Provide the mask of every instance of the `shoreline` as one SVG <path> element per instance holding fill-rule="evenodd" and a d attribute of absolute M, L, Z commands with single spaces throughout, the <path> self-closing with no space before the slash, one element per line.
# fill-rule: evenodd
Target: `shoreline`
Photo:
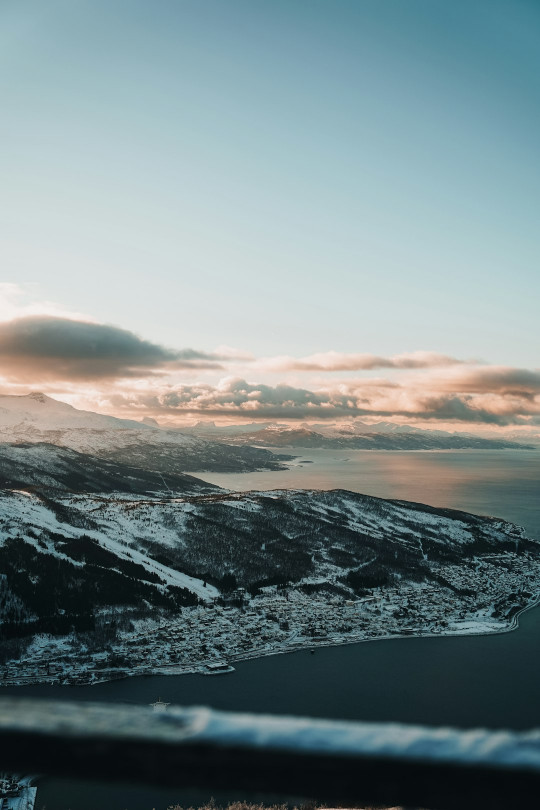
<path fill-rule="evenodd" d="M 313 650 L 373 642 L 397 640 L 432 638 L 455 638 L 500 635 L 512 632 L 519 629 L 519 617 L 528 611 L 540 606 L 540 593 L 534 601 L 518 610 L 512 617 L 508 625 L 499 629 L 461 632 L 457 631 L 439 632 L 394 633 L 382 636 L 370 637 L 359 637 L 339 640 L 301 642 L 290 647 L 254 651 L 230 656 L 223 656 L 228 663 L 239 663 L 243 661 L 260 659 L 276 655 L 284 655 L 307 650 Z M 0 683 L 0 689 L 4 686 L 10 688 L 28 686 L 51 685 L 71 687 L 86 686 L 96 686 L 118 680 L 140 677 L 167 676 L 178 676 L 202 673 L 203 662 L 194 664 L 174 665 L 141 670 L 126 671 L 122 669 L 116 677 L 112 672 L 110 676 L 73 684 L 63 683 L 49 677 L 28 679 L 23 683 Z"/>
<path fill-rule="evenodd" d="M 382 636 L 357 638 L 338 641 L 334 641 L 299 644 L 297 647 L 264 651 L 257 651 L 252 655 L 245 655 L 227 658 L 227 660 L 238 662 L 268 657 L 276 655 L 298 652 L 302 650 L 315 650 L 323 648 L 344 646 L 372 642 L 407 639 L 467 637 L 480 636 L 487 636 L 505 634 L 519 629 L 519 617 L 524 613 L 540 605 L 540 594 L 534 602 L 518 610 L 512 618 L 508 626 L 494 630 L 487 630 L 476 632 L 447 632 L 435 633 L 431 632 L 411 634 L 393 634 Z M 170 674 L 197 674 L 199 669 L 191 669 L 190 672 Z M 169 674 L 161 671 L 155 671 L 150 674 Z"/>

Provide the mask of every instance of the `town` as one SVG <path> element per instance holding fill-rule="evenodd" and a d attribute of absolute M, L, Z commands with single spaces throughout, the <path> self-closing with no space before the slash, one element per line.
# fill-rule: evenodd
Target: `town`
<path fill-rule="evenodd" d="M 535 604 L 540 596 L 540 560 L 534 554 L 503 552 L 474 557 L 459 564 L 432 565 L 433 576 L 430 582 L 397 581 L 388 587 L 373 588 L 368 595 L 353 600 L 332 593 L 333 583 L 319 580 L 307 581 L 290 586 L 268 586 L 253 597 L 242 588 L 208 602 L 183 608 L 178 615 L 138 621 L 130 632 L 119 631 L 112 642 L 100 650 L 88 650 L 78 636 L 37 636 L 20 660 L 7 662 L 0 672 L 0 683 L 6 686 L 39 683 L 92 684 L 134 675 L 201 673 L 227 670 L 211 665 L 302 649 L 403 636 L 474 634 L 504 632 L 513 629 L 522 610 Z"/>

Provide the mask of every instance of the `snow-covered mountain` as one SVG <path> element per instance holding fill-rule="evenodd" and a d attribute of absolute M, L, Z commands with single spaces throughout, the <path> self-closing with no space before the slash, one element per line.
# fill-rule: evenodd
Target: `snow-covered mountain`
<path fill-rule="evenodd" d="M 154 620 L 157 615 L 178 623 L 182 608 L 242 589 L 263 596 L 279 586 L 305 597 L 346 600 L 367 596 L 375 589 L 411 590 L 421 595 L 439 589 L 472 613 L 496 611 L 502 615 L 514 605 L 510 597 L 519 592 L 518 604 L 528 604 L 540 545 L 524 537 L 522 529 L 501 520 L 410 503 L 384 500 L 343 491 L 284 491 L 233 493 L 220 490 L 181 473 L 186 469 L 240 469 L 276 465 L 276 455 L 247 446 L 236 447 L 133 422 L 81 411 L 36 393 L 27 397 L 0 397 L 0 573 L 0 638 L 7 640 L 46 634 L 64 637 L 75 631 L 82 646 L 100 646 L 111 627 L 106 615 L 121 615 L 124 622 Z M 291 433 L 313 435 L 316 441 L 335 442 L 362 439 L 328 437 L 309 430 L 269 424 L 264 430 L 271 444 L 291 442 Z M 473 601 L 481 567 L 482 600 Z M 417 434 L 377 434 L 395 439 Z M 248 442 L 252 433 L 240 436 Z"/>
<path fill-rule="evenodd" d="M 254 422 L 242 424 L 218 425 L 212 421 L 200 421 L 192 425 L 179 427 L 179 431 L 187 435 L 193 435 L 205 438 L 215 438 L 231 436 L 247 433 L 251 433 L 255 431 L 274 426 L 274 423 L 268 422 Z M 286 423 L 278 426 L 281 427 L 287 427 Z"/>
<path fill-rule="evenodd" d="M 156 425 L 117 418 L 78 409 L 40 393 L 32 393 L 25 396 L 0 396 L 0 443 L 45 443 L 68 448 L 83 453 L 146 469 L 169 473 L 199 470 L 228 471 L 252 471 L 258 469 L 282 469 L 280 462 L 271 452 L 249 447 L 233 448 L 222 443 L 186 435 L 179 431 L 162 429 Z"/>
<path fill-rule="evenodd" d="M 64 432 L 73 430 L 90 431 L 117 431 L 134 430 L 145 432 L 154 429 L 145 424 L 130 420 L 125 420 L 84 410 L 79 410 L 68 404 L 54 399 L 40 392 L 34 392 L 24 396 L 4 395 L 0 396 L 0 436 L 9 435 L 8 431 L 12 431 L 20 439 L 31 437 L 33 433 L 54 432 Z"/>
<path fill-rule="evenodd" d="M 44 493 L 127 493 L 143 495 L 154 494 L 200 494 L 218 490 L 213 486 L 190 475 L 148 470 L 85 454 L 66 448 L 44 443 L 0 445 L 0 489 L 22 489 Z"/>
<path fill-rule="evenodd" d="M 13 632 L 57 631 L 71 621 L 77 630 L 91 625 L 95 612 L 116 604 L 149 616 L 156 607 L 174 612 L 180 605 L 215 596 L 221 590 L 242 586 L 251 590 L 279 583 L 301 588 L 315 582 L 346 597 L 397 582 L 438 583 L 452 591 L 460 591 L 445 578 L 445 567 L 459 565 L 473 573 L 482 555 L 506 554 L 539 553 L 539 544 L 525 538 L 521 529 L 504 521 L 399 501 L 389 501 L 343 491 L 287 491 L 213 494 L 152 499 L 108 495 L 55 495 L 24 491 L 2 491 L 0 500 L 0 631 L 10 626 Z"/>
<path fill-rule="evenodd" d="M 234 435 L 223 434 L 222 439 L 235 446 L 248 445 L 267 447 L 334 449 L 388 450 L 493 449 L 530 449 L 530 446 L 510 441 L 484 438 L 462 434 L 447 434 L 441 431 L 427 431 L 414 429 L 392 430 L 383 429 L 372 432 L 360 432 L 360 428 L 357 424 L 343 428 L 327 427 L 314 429 L 308 426 L 293 427 L 277 425 L 271 425 L 263 429 Z M 372 426 L 366 426 L 366 430 Z"/>
<path fill-rule="evenodd" d="M 389 422 L 366 423 L 358 420 L 345 423 L 311 423 L 303 422 L 296 426 L 280 423 L 257 423 L 218 425 L 212 422 L 201 422 L 181 429 L 185 434 L 223 441 L 236 446 L 249 444 L 254 446 L 335 449 L 413 450 L 442 449 L 532 449 L 537 440 L 534 436 L 526 437 L 521 434 L 509 435 L 502 439 L 495 434 L 481 437 L 468 433 L 419 428 L 414 426 Z"/>
<path fill-rule="evenodd" d="M 306 427 L 325 436 L 334 437 L 353 435 L 358 435 L 363 436 L 375 433 L 394 434 L 404 433 L 409 434 L 426 434 L 430 436 L 446 436 L 457 435 L 444 431 L 418 428 L 414 426 L 382 421 L 375 423 L 366 423 L 357 420 L 347 423 L 329 424 L 312 424 L 311 426 L 302 423 L 301 427 Z"/>

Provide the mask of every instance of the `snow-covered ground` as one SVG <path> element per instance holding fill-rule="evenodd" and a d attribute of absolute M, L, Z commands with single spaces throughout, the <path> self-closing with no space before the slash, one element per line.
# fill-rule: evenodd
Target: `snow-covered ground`
<path fill-rule="evenodd" d="M 219 596 L 219 591 L 211 585 L 162 564 L 144 554 L 128 543 L 128 539 L 133 541 L 133 533 L 129 535 L 129 525 L 121 513 L 116 526 L 112 527 L 107 520 L 102 520 L 103 530 L 85 529 L 84 531 L 60 520 L 53 510 L 44 505 L 39 497 L 25 492 L 3 493 L 0 499 L 0 547 L 5 542 L 6 538 L 23 536 L 26 542 L 34 546 L 37 550 L 42 548 L 43 539 L 36 537 L 35 527 L 50 533 L 58 533 L 67 538 L 78 538 L 83 534 L 97 541 L 101 547 L 114 553 L 118 558 L 135 562 L 143 566 L 147 571 L 157 574 L 164 583 L 188 589 L 207 602 Z M 48 554 L 68 560 L 73 564 L 83 566 L 65 555 L 50 540 L 47 545 Z"/>
<path fill-rule="evenodd" d="M 540 557 L 535 543 L 526 543 L 519 528 L 499 520 L 470 516 L 341 492 L 272 491 L 268 492 L 224 493 L 179 497 L 138 497 L 94 495 L 62 495 L 53 499 L 23 490 L 0 493 L 0 546 L 18 541 L 38 555 L 48 555 L 83 570 L 85 556 L 67 556 L 71 540 L 86 538 L 116 560 L 140 565 L 150 575 L 144 586 L 163 590 L 171 586 L 188 589 L 204 603 L 197 607 L 183 607 L 174 614 L 148 605 L 137 612 L 133 603 L 113 607 L 119 617 L 133 615 L 109 645 L 107 661 L 102 650 L 88 649 L 75 637 L 37 636 L 24 660 L 7 667 L 4 683 L 69 678 L 89 682 L 110 677 L 116 668 L 127 674 L 192 671 L 209 661 L 232 660 L 308 647 L 407 635 L 442 635 L 499 632 L 513 627 L 517 612 L 535 601 L 540 593 Z M 287 585 L 259 584 L 252 594 L 240 588 L 215 605 L 218 588 L 185 572 L 215 571 L 217 580 L 226 573 L 258 582 L 263 571 L 275 578 L 292 550 L 298 575 Z M 384 561 L 382 584 L 355 591 L 347 577 L 350 572 L 361 578 L 380 558 Z M 182 560 L 201 565 L 183 569 Z M 101 575 L 98 565 L 92 576 Z M 230 552 L 236 542 L 236 557 Z"/>
<path fill-rule="evenodd" d="M 176 431 L 167 431 L 153 425 L 77 409 L 66 403 L 60 402 L 40 393 L 32 393 L 25 396 L 0 395 L 0 442 L 10 443 L 17 442 L 48 442 L 61 445 L 82 452 L 91 453 L 139 443 L 149 443 L 153 444 L 170 443 L 186 447 L 197 447 L 206 443 L 202 440 L 188 436 Z"/>
<path fill-rule="evenodd" d="M 0 396 L 0 445 L 45 443 L 104 459 L 132 465 L 146 471 L 155 471 L 163 473 L 183 473 L 194 470 L 243 472 L 264 469 L 283 469 L 282 463 L 270 451 L 251 447 L 232 447 L 215 440 L 209 440 L 173 429 L 161 428 L 156 424 L 123 419 L 78 409 L 40 393 L 32 393 L 25 396 Z M 170 488 L 170 482 L 164 478 L 162 482 L 164 492 Z"/>

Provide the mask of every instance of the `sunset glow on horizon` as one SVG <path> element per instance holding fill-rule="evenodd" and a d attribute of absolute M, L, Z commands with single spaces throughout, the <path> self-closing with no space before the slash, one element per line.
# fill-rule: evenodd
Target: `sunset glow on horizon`
<path fill-rule="evenodd" d="M 531 0 L 490 0 L 437 4 L 424 0 L 250 3 L 245 0 L 166 0 L 153 8 L 141 0 L 126 3 L 8 0 L 0 11 L 3 127 L 0 248 L 4 272 L 0 292 L 0 393 L 22 395 L 38 390 L 76 406 L 120 416 L 180 426 L 194 421 L 303 423 L 387 421 L 455 431 L 540 435 L 540 374 L 538 351 L 540 161 L 536 134 L 539 128 L 540 6 Z"/>

